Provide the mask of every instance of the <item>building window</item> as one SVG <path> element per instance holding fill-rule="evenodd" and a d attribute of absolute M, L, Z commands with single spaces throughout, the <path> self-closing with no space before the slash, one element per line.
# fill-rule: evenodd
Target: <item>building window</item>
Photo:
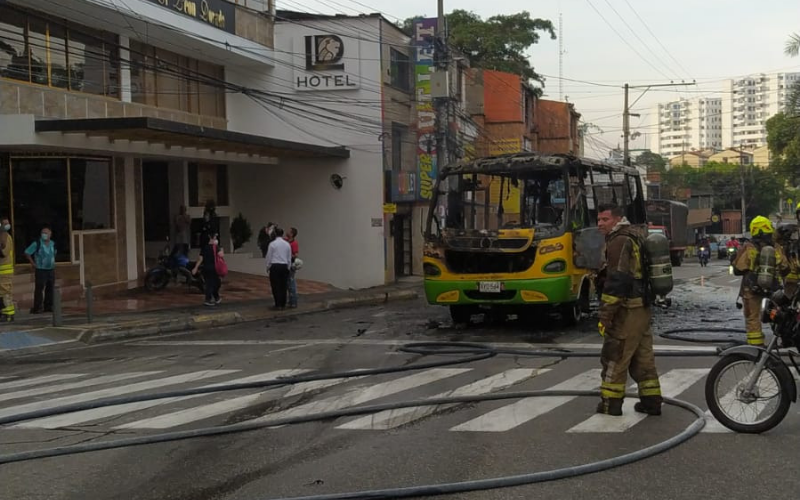
<path fill-rule="evenodd" d="M 407 127 L 393 122 L 392 127 L 392 170 L 399 171 L 403 170 L 402 166 L 403 154 L 402 156 L 404 142 L 405 142 L 407 131 Z"/>
<path fill-rule="evenodd" d="M 119 98 L 119 71 L 118 42 L 116 36 L 67 23 L 55 21 L 4 6 L 0 7 L 0 77 L 75 91 Z"/>
<path fill-rule="evenodd" d="M 193 207 L 204 207 L 210 200 L 217 206 L 229 206 L 228 176 L 227 165 L 223 165 L 190 163 L 188 167 L 189 195 L 189 205 Z"/>
<path fill-rule="evenodd" d="M 133 102 L 191 113 L 225 118 L 225 106 L 224 67 L 204 62 L 131 40 L 130 48 L 131 70 L 131 92 Z"/>
<path fill-rule="evenodd" d="M 409 56 L 406 55 L 394 49 L 390 49 L 390 69 L 391 85 L 397 88 L 407 91 L 409 90 L 411 85 L 410 64 Z"/>

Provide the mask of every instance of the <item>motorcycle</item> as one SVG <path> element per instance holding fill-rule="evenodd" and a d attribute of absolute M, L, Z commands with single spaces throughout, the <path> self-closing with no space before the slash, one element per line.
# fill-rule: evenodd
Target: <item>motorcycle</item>
<path fill-rule="evenodd" d="M 795 359 L 800 342 L 800 294 L 790 298 L 781 289 L 762 301 L 761 322 L 771 324 L 774 335 L 766 348 L 746 345 L 733 347 L 720 352 L 721 359 L 710 369 L 705 386 L 705 398 L 711 413 L 725 427 L 740 433 L 763 433 L 778 425 L 787 414 L 791 403 L 797 400 L 797 388 L 791 371 L 781 354 L 780 349 L 785 349 L 796 372 L 800 377 L 800 368 Z"/>
<path fill-rule="evenodd" d="M 158 264 L 154 267 L 148 270 L 145 276 L 145 288 L 149 291 L 158 291 L 164 289 L 171 281 L 176 283 L 180 281 L 187 286 L 196 286 L 199 290 L 204 291 L 204 280 L 202 274 L 192 275 L 191 270 L 193 263 L 188 261 L 188 257 L 183 254 L 178 246 L 171 250 L 168 238 L 167 243 L 158 258 Z"/>
<path fill-rule="evenodd" d="M 698 256 L 701 267 L 706 267 L 710 259 L 710 249 L 704 246 L 700 246 Z"/>
<path fill-rule="evenodd" d="M 734 247 L 728 247 L 727 250 L 727 255 L 728 259 L 731 264 L 736 260 L 737 254 L 737 249 Z"/>

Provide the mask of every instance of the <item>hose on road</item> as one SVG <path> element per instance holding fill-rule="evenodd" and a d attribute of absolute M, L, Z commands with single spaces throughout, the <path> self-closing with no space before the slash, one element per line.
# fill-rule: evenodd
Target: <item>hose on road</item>
<path fill-rule="evenodd" d="M 132 403 L 208 393 L 258 388 L 273 388 L 306 382 L 396 373 L 471 363 L 503 355 L 561 358 L 582 357 L 599 357 L 599 351 L 574 351 L 554 349 L 506 349 L 484 344 L 459 342 L 425 342 L 405 344 L 398 349 L 408 354 L 445 356 L 456 355 L 460 357 L 422 363 L 380 368 L 352 370 L 326 374 L 321 373 L 279 378 L 273 380 L 215 386 L 112 398 L 21 413 L 0 418 L 0 426 L 46 417 L 86 410 Z M 218 436 L 267 428 L 369 414 L 389 410 L 425 406 L 447 405 L 551 396 L 599 396 L 599 391 L 557 391 L 549 390 L 486 394 L 471 396 L 434 398 L 355 407 L 312 414 L 304 414 L 272 419 L 266 417 L 236 424 L 43 449 L 0 455 L 0 465 L 39 459 L 212 436 Z M 680 433 L 667 440 L 631 453 L 586 464 L 539 472 L 495 478 L 391 489 L 299 497 L 291 500 L 324 500 L 404 498 L 459 493 L 531 484 L 599 472 L 649 458 L 675 447 L 697 435 L 705 425 L 704 412 L 692 403 L 665 397 L 664 402 L 688 411 L 696 416 L 695 420 Z M 717 356 L 718 349 L 710 348 L 693 351 L 664 351 L 656 353 L 658 357 Z M 627 397 L 638 397 L 635 393 Z"/>

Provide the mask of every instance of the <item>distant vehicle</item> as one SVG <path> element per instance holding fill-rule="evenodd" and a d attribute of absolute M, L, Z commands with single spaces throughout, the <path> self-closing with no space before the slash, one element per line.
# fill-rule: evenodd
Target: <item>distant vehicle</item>
<path fill-rule="evenodd" d="M 670 200 L 651 199 L 647 201 L 646 206 L 649 233 L 658 233 L 663 234 L 670 240 L 670 256 L 672 265 L 677 268 L 682 264 L 688 244 L 687 234 L 688 214 L 688 208 L 686 204 Z"/>

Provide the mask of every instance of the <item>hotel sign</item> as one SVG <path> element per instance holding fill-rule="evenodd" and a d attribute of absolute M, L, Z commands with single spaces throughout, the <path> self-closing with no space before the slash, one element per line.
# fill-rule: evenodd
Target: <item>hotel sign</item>
<path fill-rule="evenodd" d="M 151 2 L 179 13 L 232 34 L 235 34 L 235 17 L 236 9 L 234 5 L 226 0 L 148 0 Z"/>
<path fill-rule="evenodd" d="M 303 60 L 302 64 L 296 64 L 294 74 L 294 88 L 298 91 L 313 91 L 354 90 L 360 88 L 360 52 L 359 41 L 351 37 L 341 36 L 328 33 L 295 37 L 294 42 L 295 54 L 298 56 L 302 54 Z"/>

